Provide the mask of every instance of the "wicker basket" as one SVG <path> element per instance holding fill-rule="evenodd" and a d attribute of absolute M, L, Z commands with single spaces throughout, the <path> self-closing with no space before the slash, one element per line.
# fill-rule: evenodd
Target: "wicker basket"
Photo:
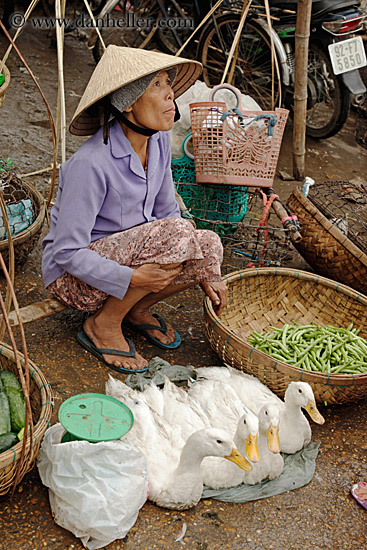
<path fill-rule="evenodd" d="M 305 325 L 312 322 L 322 325 L 330 324 L 337 327 L 347 327 L 351 322 L 361 330 L 359 335 L 367 339 L 367 297 L 344 285 L 308 272 L 293 269 L 279 268 L 262 268 L 234 272 L 225 277 L 228 283 L 229 291 L 228 304 L 221 316 L 217 317 L 208 298 L 204 301 L 204 315 L 206 334 L 213 350 L 228 364 L 255 376 L 282 398 L 288 385 L 292 381 L 302 380 L 311 384 L 317 403 L 337 404 L 357 400 L 367 396 L 367 373 L 353 375 L 320 373 L 309 371 L 283 363 L 256 349 L 248 342 L 247 337 L 251 332 L 267 330 L 271 326 L 281 327 L 285 323 L 298 322 Z"/>
<path fill-rule="evenodd" d="M 3 83 L 0 87 L 0 108 L 2 107 L 5 97 L 6 93 L 8 90 L 10 84 L 11 76 L 10 78 L 10 73 L 6 65 L 4 65 L 2 71 L 3 76 L 4 74 L 5 79 Z"/>
<path fill-rule="evenodd" d="M 46 430 L 49 426 L 52 411 L 53 401 L 50 387 L 41 371 L 35 364 L 28 360 L 30 377 L 30 400 L 33 418 L 35 423 L 33 433 L 33 440 L 28 435 L 28 440 L 26 444 L 24 458 L 21 457 L 22 451 L 22 442 L 20 442 L 8 450 L 0 454 L 0 495 L 6 494 L 10 489 L 14 483 L 19 466 L 20 460 L 21 462 L 18 483 L 33 466 L 39 451 L 42 438 Z M 0 364 L 0 368 L 11 371 L 17 375 L 17 369 L 13 350 L 7 344 L 1 344 Z M 19 353 L 20 360 L 24 357 Z"/>
<path fill-rule="evenodd" d="M 305 197 L 300 189 L 296 189 L 288 199 L 287 205 L 298 217 L 302 228 L 301 232 L 303 238 L 301 242 L 295 243 L 295 247 L 313 269 L 324 276 L 343 283 L 367 295 L 367 255 L 342 232 L 337 226 L 324 216 L 320 211 L 309 199 Z M 367 219 L 367 213 L 364 218 Z"/>
<path fill-rule="evenodd" d="M 35 218 L 32 224 L 23 231 L 12 236 L 12 240 L 14 248 L 15 266 L 20 267 L 25 263 L 30 253 L 36 246 L 40 237 L 42 228 L 46 215 L 46 204 L 41 194 L 31 186 L 20 180 L 21 179 L 12 173 L 7 176 L 3 190 L 4 199 L 6 204 L 14 202 L 18 202 L 23 199 L 30 199 L 35 213 Z M 9 255 L 8 249 L 9 245 L 8 239 L 2 239 L 0 242 L 0 251 L 6 264 L 8 265 Z"/>

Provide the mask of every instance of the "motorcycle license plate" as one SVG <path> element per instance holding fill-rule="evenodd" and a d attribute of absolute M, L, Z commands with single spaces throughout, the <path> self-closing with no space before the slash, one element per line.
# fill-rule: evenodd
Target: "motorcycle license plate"
<path fill-rule="evenodd" d="M 360 68 L 367 65 L 366 55 L 362 38 L 360 35 L 346 40 L 331 44 L 328 47 L 334 73 L 336 75 Z"/>

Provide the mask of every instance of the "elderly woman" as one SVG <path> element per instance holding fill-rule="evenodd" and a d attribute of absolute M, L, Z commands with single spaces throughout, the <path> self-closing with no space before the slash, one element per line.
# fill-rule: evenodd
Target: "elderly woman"
<path fill-rule="evenodd" d="M 70 126 L 70 132 L 79 135 L 92 135 L 60 169 L 60 184 L 55 204 L 51 211 L 50 231 L 43 243 L 44 251 L 42 268 L 45 285 L 58 300 L 70 307 L 91 313 L 77 337 L 80 344 L 112 368 L 120 372 L 143 372 L 147 367 L 147 361 L 136 351 L 133 343 L 123 335 L 124 325 L 142 334 L 150 341 L 164 349 L 175 349 L 181 344 L 180 336 L 160 315 L 150 313 L 150 308 L 155 304 L 198 283 L 212 301 L 219 315 L 227 301 L 227 290 L 220 273 L 222 249 L 219 237 L 211 231 L 195 230 L 190 222 L 181 218 L 172 180 L 169 134 L 175 119 L 174 94 L 179 95 L 191 86 L 201 72 L 200 63 L 156 52 L 119 47 L 111 45 L 106 50 L 90 79 Z"/>

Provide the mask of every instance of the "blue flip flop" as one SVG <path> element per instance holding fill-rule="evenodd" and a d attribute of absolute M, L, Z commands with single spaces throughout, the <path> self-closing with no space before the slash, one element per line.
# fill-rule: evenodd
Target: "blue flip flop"
<path fill-rule="evenodd" d="M 123 321 L 123 325 L 129 328 L 134 331 L 139 333 L 145 337 L 149 341 L 155 345 L 163 349 L 170 350 L 175 349 L 179 347 L 181 343 L 181 338 L 177 331 L 174 332 L 176 337 L 175 341 L 169 344 L 165 344 L 160 341 L 147 332 L 149 330 L 160 330 L 163 334 L 167 334 L 167 326 L 165 321 L 159 314 L 153 313 L 153 317 L 157 318 L 160 324 L 160 326 L 149 324 L 135 324 L 130 321 L 126 320 Z"/>
<path fill-rule="evenodd" d="M 148 366 L 143 369 L 136 370 L 132 369 L 128 369 L 121 367 L 116 366 L 105 361 L 103 357 L 103 354 L 122 356 L 127 357 L 136 357 L 136 350 L 134 345 L 132 341 L 127 338 L 126 339 L 129 346 L 129 351 L 124 353 L 124 351 L 105 348 L 97 348 L 91 340 L 86 334 L 83 329 L 77 335 L 77 340 L 84 348 L 95 356 L 111 368 L 118 372 L 123 373 L 131 374 L 142 373 L 148 370 Z"/>

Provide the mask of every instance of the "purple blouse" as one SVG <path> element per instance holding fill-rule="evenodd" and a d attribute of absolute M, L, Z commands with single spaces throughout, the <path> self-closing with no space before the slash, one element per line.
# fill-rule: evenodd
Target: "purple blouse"
<path fill-rule="evenodd" d="M 120 299 L 125 296 L 134 269 L 103 257 L 88 248 L 91 242 L 117 232 L 123 231 L 142 224 L 167 217 L 180 217 L 180 211 L 175 196 L 171 170 L 171 157 L 169 132 L 158 132 L 149 138 L 148 147 L 148 167 L 146 176 L 139 157 L 126 137 L 119 123 L 115 122 L 111 125 L 108 145 L 103 144 L 102 129 L 84 143 L 76 153 L 60 167 L 59 187 L 55 204 L 51 210 L 50 231 L 43 241 L 42 273 L 46 287 L 66 272 L 73 275 L 94 287 Z"/>

